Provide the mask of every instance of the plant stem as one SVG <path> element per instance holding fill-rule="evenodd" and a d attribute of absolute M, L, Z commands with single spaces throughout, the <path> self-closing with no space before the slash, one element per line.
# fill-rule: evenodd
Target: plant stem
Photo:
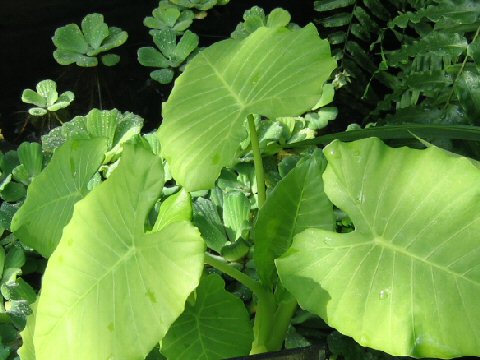
<path fill-rule="evenodd" d="M 258 200 L 258 205 L 260 209 L 266 200 L 266 196 L 263 163 L 262 159 L 259 144 L 258 135 L 255 126 L 254 117 L 251 113 L 247 118 L 249 123 L 250 137 L 251 145 L 254 158 L 254 163 L 256 180 L 257 184 Z"/>
<path fill-rule="evenodd" d="M 269 351 L 276 351 L 281 349 L 284 341 L 292 318 L 295 313 L 297 306 L 297 301 L 291 294 L 287 293 L 288 297 L 279 303 L 274 315 L 274 321 L 271 327 L 270 337 L 269 338 L 267 344 Z"/>
<path fill-rule="evenodd" d="M 225 274 L 233 278 L 248 288 L 259 298 L 263 297 L 265 292 L 264 288 L 256 281 L 247 275 L 238 270 L 230 265 L 222 258 L 209 253 L 205 253 L 204 262 L 209 265 L 219 270 Z"/>
<path fill-rule="evenodd" d="M 96 79 L 97 91 L 99 103 L 99 107 L 101 111 L 103 108 L 102 101 L 101 88 L 99 79 L 98 68 L 96 70 Z"/>

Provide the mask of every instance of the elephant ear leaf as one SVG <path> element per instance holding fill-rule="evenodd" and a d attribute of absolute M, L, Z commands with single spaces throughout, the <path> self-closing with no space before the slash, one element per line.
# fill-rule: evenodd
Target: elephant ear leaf
<path fill-rule="evenodd" d="M 59 242 L 64 228 L 72 216 L 74 204 L 85 196 L 88 192 L 88 183 L 102 163 L 107 146 L 105 139 L 95 138 L 97 139 L 73 139 L 68 141 L 56 151 L 47 167 L 37 176 L 33 180 L 28 189 L 26 200 L 14 217 L 11 227 L 15 235 L 23 242 L 37 251 L 45 257 L 49 257 Z"/>
<path fill-rule="evenodd" d="M 296 297 L 303 308 L 319 315 L 340 332 L 352 337 L 363 346 L 375 348 L 394 355 L 438 358 L 448 358 L 480 354 L 480 309 L 477 304 L 480 293 L 480 202 L 480 171 L 478 163 L 432 146 L 424 150 L 388 147 L 375 137 L 348 143 L 335 141 L 324 149 L 328 164 L 324 176 L 325 192 L 333 203 L 349 215 L 355 226 L 355 231 L 343 234 L 317 229 L 307 230 L 295 237 L 292 247 L 277 262 L 278 272 L 284 286 Z"/>
<path fill-rule="evenodd" d="M 119 166 L 111 176 L 75 205 L 73 216 L 64 230 L 59 244 L 49 261 L 43 279 L 42 292 L 38 303 L 34 339 L 36 360 L 83 359 L 97 360 L 112 359 L 143 359 L 148 353 L 163 337 L 170 326 L 184 310 L 186 298 L 197 287 L 203 267 L 204 243 L 197 229 L 188 222 L 182 221 L 169 224 L 157 232 L 144 232 L 146 216 L 160 194 L 164 183 L 162 160 L 141 145 L 126 145 Z"/>
<path fill-rule="evenodd" d="M 323 84 L 336 66 L 335 60 L 331 56 L 328 42 L 319 38 L 317 31 L 313 25 L 307 25 L 304 29 L 290 30 L 283 27 L 277 28 L 262 27 L 243 40 L 230 39 L 217 43 L 201 52 L 187 65 L 183 74 L 177 79 L 173 90 L 163 109 L 163 123 L 159 130 L 159 135 L 162 146 L 162 155 L 166 158 L 175 179 L 189 191 L 211 188 L 223 167 L 233 162 L 240 143 L 246 136 L 244 124 L 247 115 L 253 113 L 273 118 L 283 116 L 296 116 L 312 108 L 320 97 Z"/>
<path fill-rule="evenodd" d="M 239 298 L 225 290 L 225 284 L 222 278 L 217 274 L 211 274 L 204 278 L 195 292 L 195 302 L 193 306 L 188 302 L 185 311 L 172 326 L 162 342 L 162 353 L 169 359 L 183 360 L 198 359 L 225 359 L 248 354 L 253 340 L 253 330 L 248 312 L 243 303 Z"/>

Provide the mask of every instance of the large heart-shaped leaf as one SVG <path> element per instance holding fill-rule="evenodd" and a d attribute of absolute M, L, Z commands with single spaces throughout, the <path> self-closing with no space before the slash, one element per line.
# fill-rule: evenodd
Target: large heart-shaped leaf
<path fill-rule="evenodd" d="M 275 271 L 274 260 L 284 253 L 290 247 L 294 235 L 308 228 L 319 228 L 327 230 L 334 230 L 334 223 L 333 206 L 324 193 L 322 175 L 326 162 L 319 149 L 307 160 L 288 173 L 276 186 L 259 212 L 255 228 L 255 247 L 254 258 L 258 275 L 265 284 L 272 284 Z"/>
<path fill-rule="evenodd" d="M 163 176 L 162 160 L 141 145 L 126 145 L 118 167 L 108 179 L 98 186 L 82 201 L 76 205 L 71 221 L 65 228 L 59 245 L 49 261 L 43 280 L 42 293 L 38 303 L 34 341 L 37 360 L 67 360 L 144 359 L 147 354 L 162 338 L 170 326 L 183 311 L 187 297 L 198 284 L 203 267 L 204 243 L 197 229 L 187 222 L 178 222 L 168 225 L 158 232 L 144 233 L 144 224 L 148 213 L 160 194 L 164 183 Z"/>
<path fill-rule="evenodd" d="M 15 215 L 11 224 L 11 229 L 20 240 L 37 251 L 45 257 L 49 257 L 57 245 L 61 237 L 63 228 L 69 221 L 72 215 L 74 204 L 88 193 L 88 183 L 100 166 L 104 158 L 104 154 L 107 149 L 107 142 L 103 139 L 69 140 L 55 152 L 49 164 L 39 175 L 35 177 L 29 187 L 25 202 Z"/>
<path fill-rule="evenodd" d="M 162 342 L 162 353 L 170 359 L 181 360 L 195 359 L 200 360 L 219 360 L 248 354 L 253 340 L 253 330 L 247 309 L 241 300 L 224 289 L 225 283 L 219 275 L 213 274 L 203 278 L 197 290 L 194 305 L 188 305 L 185 311 L 172 326 Z"/>
<path fill-rule="evenodd" d="M 329 324 L 345 334 L 354 337 L 361 345 L 375 348 L 397 355 L 449 358 L 466 355 L 480 355 L 480 309 L 477 302 L 480 297 L 480 202 L 480 172 L 478 163 L 434 147 L 423 150 L 389 148 L 375 137 L 348 143 L 334 142 L 324 149 L 329 164 L 324 174 L 325 190 L 332 202 L 348 214 L 356 227 L 353 232 L 342 234 L 314 229 L 299 234 L 283 258 L 276 261 L 282 283 L 298 300 L 302 307 L 323 317 Z"/>
<path fill-rule="evenodd" d="M 163 123 L 159 130 L 162 153 L 168 161 L 173 175 L 177 181 L 190 191 L 211 188 L 220 173 L 222 167 L 232 163 L 240 143 L 246 135 L 244 124 L 247 114 L 256 113 L 273 118 L 281 116 L 298 115 L 312 108 L 321 96 L 323 83 L 335 67 L 335 60 L 331 57 L 328 42 L 320 39 L 314 25 L 309 25 L 302 29 L 290 30 L 283 28 L 260 28 L 244 40 L 229 39 L 218 43 L 201 52 L 186 66 L 185 71 L 176 81 L 175 86 L 163 109 Z"/>

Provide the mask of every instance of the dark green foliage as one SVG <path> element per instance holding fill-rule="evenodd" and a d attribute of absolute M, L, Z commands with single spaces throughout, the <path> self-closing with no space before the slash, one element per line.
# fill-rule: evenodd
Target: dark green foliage
<path fill-rule="evenodd" d="M 480 78 L 477 66 L 480 60 L 480 43 L 477 38 L 479 29 L 480 3 L 474 0 L 392 0 L 385 2 L 374 0 L 320 0 L 315 3 L 315 10 L 319 11 L 318 23 L 333 45 L 335 54 L 339 61 L 336 79 L 342 78 L 344 87 L 337 92 L 336 100 L 342 111 L 340 116 L 349 116 L 348 121 L 389 123 L 454 124 L 478 124 L 480 112 L 477 108 Z M 350 108 L 351 113 L 344 108 Z"/>
<path fill-rule="evenodd" d="M 479 118 L 475 100 L 478 93 L 479 74 L 477 69 L 478 61 L 477 55 L 480 8 L 480 2 L 467 0 L 438 0 L 415 6 L 412 11 L 403 12 L 388 23 L 390 29 L 402 43 L 401 48 L 385 53 L 387 67 L 381 72 L 398 73 L 397 80 L 387 84 L 393 92 L 387 95 L 372 114 L 372 118 L 382 117 L 383 111 L 397 110 L 394 115 L 387 117 L 387 122 L 394 123 L 411 122 L 445 124 L 479 124 Z"/>
<path fill-rule="evenodd" d="M 332 51 L 338 61 L 334 85 L 339 89 L 336 94 L 337 103 L 342 105 L 341 115 L 360 121 L 365 117 L 378 101 L 380 97 L 369 85 L 377 70 L 382 59 L 379 55 L 381 48 L 381 40 L 383 36 L 383 31 L 389 18 L 393 16 L 386 3 L 378 0 L 320 0 L 315 2 L 314 8 L 318 13 L 316 21 L 319 25 L 321 36 L 327 37 L 332 47 Z M 388 5 L 391 6 L 395 1 L 391 0 Z"/>

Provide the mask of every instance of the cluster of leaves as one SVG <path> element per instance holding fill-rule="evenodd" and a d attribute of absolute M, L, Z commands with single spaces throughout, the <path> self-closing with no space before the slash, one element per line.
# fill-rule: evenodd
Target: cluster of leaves
<path fill-rule="evenodd" d="M 199 40 L 198 36 L 187 29 L 189 28 L 195 18 L 200 19 L 206 16 L 205 10 L 209 9 L 216 5 L 225 5 L 229 1 L 207 0 L 160 0 L 158 7 L 152 11 L 152 16 L 149 16 L 144 19 L 144 25 L 150 29 L 149 33 L 152 37 L 156 48 L 152 47 L 143 47 L 138 49 L 138 60 L 141 65 L 149 67 L 158 68 L 150 73 L 150 77 L 162 84 L 169 84 L 173 79 L 175 75 L 174 69 L 178 68 L 187 61 L 195 52 L 199 44 Z"/>
<path fill-rule="evenodd" d="M 338 61 L 338 66 L 336 70 L 334 84 L 339 90 L 337 94 L 337 103 L 341 105 L 343 111 L 355 118 L 363 120 L 381 98 L 381 94 L 369 85 L 375 75 L 383 82 L 387 80 L 379 76 L 378 72 L 382 59 L 377 53 L 383 53 L 382 42 L 384 34 L 384 29 L 388 21 L 396 13 L 392 9 L 397 8 L 402 1 L 390 0 L 386 3 L 376 0 L 338 0 L 330 1 L 321 0 L 315 1 L 314 8 L 318 13 L 317 23 L 319 24 L 322 34 L 327 37 L 332 47 L 332 53 Z"/>
<path fill-rule="evenodd" d="M 480 285 L 478 251 L 480 175 L 477 163 L 424 142 L 426 149 L 391 148 L 375 137 L 357 140 L 358 132 L 368 136 L 371 129 L 350 130 L 352 142 L 331 141 L 323 150 L 308 146 L 336 115 L 336 108 L 329 106 L 347 68 L 343 68 L 332 84 L 326 83 L 337 65 L 327 41 L 321 39 L 312 23 L 303 28 L 290 24 L 290 14 L 278 8 L 267 16 L 258 6 L 248 10 L 232 37 L 201 51 L 187 63 L 163 109 L 163 122 L 156 133 L 141 135 L 143 120 L 133 113 L 92 109 L 87 115 L 76 117 L 42 137 L 42 144 L 24 144 L 16 151 L 2 155 L 0 166 L 2 181 L 1 196 L 11 196 L 1 206 L 3 272 L 0 287 L 5 307 L 0 309 L 1 336 L 5 357 L 19 346 L 17 331 L 25 326 L 18 354 L 22 360 L 94 359 L 220 359 L 315 343 L 316 336 L 333 354 L 350 360 L 390 358 L 385 354 L 364 349 L 370 347 L 401 356 L 448 358 L 480 354 L 478 297 Z M 163 1 L 146 23 L 157 36 L 159 50 L 142 50 L 172 70 L 187 43 L 190 11 L 203 10 L 221 2 L 209 0 L 189 1 Z M 358 26 L 361 6 L 349 0 L 316 2 L 317 10 L 324 12 L 354 6 L 352 11 L 329 19 L 349 27 L 348 32 L 361 39 Z M 23 258 L 33 250 L 48 260 L 39 296 L 21 276 L 32 271 Z M 368 9 L 380 19 L 379 1 L 364 1 Z M 419 22 L 423 15 L 408 13 L 408 22 Z M 346 52 L 356 47 L 344 39 Z M 358 342 L 332 331 L 330 326 Z M 468 71 L 468 59 L 460 73 Z M 462 18 L 463 29 L 471 25 Z M 313 321 L 315 331 L 306 331 Z M 471 127 L 459 132 L 475 132 Z"/>
<path fill-rule="evenodd" d="M 27 192 L 27 188 L 36 176 L 41 172 L 49 158 L 43 155 L 39 144 L 24 142 L 15 151 L 11 150 L 5 153 L 0 153 L 0 198 L 3 202 L 0 206 L 0 291 L 1 295 L 0 310 L 0 359 L 13 359 L 21 342 L 19 333 L 25 326 L 27 316 L 31 314 L 30 306 L 36 299 L 36 292 L 23 277 L 43 272 L 45 264 L 32 249 L 21 243 L 11 231 L 11 222 L 14 215 L 22 204 Z"/>
<path fill-rule="evenodd" d="M 76 24 L 69 24 L 56 30 L 52 40 L 56 48 L 53 54 L 56 61 L 61 65 L 69 65 L 74 63 L 83 67 L 93 67 L 98 65 L 98 61 L 97 56 L 121 45 L 126 42 L 128 35 L 125 31 L 117 27 L 110 27 L 104 22 L 104 18 L 102 14 L 93 13 L 86 16 L 81 23 L 81 28 Z M 119 55 L 112 53 L 101 55 L 101 62 L 107 66 L 115 66 L 120 60 Z"/>
<path fill-rule="evenodd" d="M 36 91 L 29 89 L 25 89 L 22 94 L 22 102 L 35 105 L 35 107 L 30 108 L 28 111 L 31 116 L 43 116 L 50 112 L 55 112 L 61 109 L 67 108 L 74 99 L 74 95 L 71 91 L 67 91 L 59 95 L 58 96 L 57 87 L 55 81 L 48 79 L 39 82 L 36 86 Z"/>
<path fill-rule="evenodd" d="M 338 91 L 337 102 L 343 108 L 351 108 L 362 114 L 362 121 L 366 119 L 383 124 L 419 123 L 424 124 L 478 124 L 477 94 L 478 74 L 478 37 L 480 6 L 472 0 L 390 1 L 384 5 L 379 1 L 338 0 L 334 1 L 316 1 L 315 8 L 320 14 L 318 21 L 333 47 L 339 63 L 335 85 L 348 85 Z M 371 86 L 373 80 L 386 90 L 387 96 L 378 92 L 378 86 Z M 388 49 L 383 48 L 387 42 Z"/>
<path fill-rule="evenodd" d="M 396 112 L 385 120 L 390 123 L 399 123 L 408 122 L 412 123 L 451 124 L 479 124 L 480 112 L 478 108 L 478 86 L 480 79 L 478 71 L 480 42 L 478 35 L 480 31 L 480 3 L 468 0 L 437 0 L 414 6 L 412 10 L 402 13 L 389 22 L 389 30 L 394 33 L 402 45 L 400 49 L 386 52 L 383 72 L 392 71 L 399 74 L 387 84 L 392 90 L 378 106 L 375 113 L 391 109 L 393 103 Z"/>

